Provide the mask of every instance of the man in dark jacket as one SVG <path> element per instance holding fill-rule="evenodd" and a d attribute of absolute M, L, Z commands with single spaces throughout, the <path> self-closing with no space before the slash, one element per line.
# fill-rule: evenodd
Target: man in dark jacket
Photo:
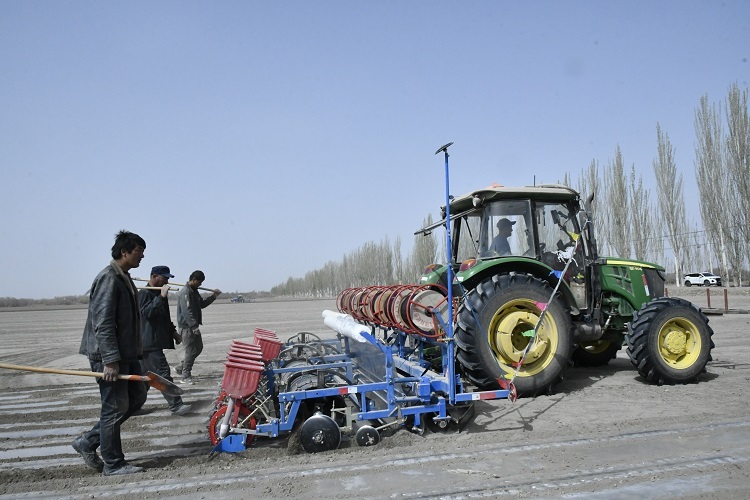
<path fill-rule="evenodd" d="M 177 319 L 180 334 L 184 347 L 184 358 L 175 369 L 177 373 L 182 375 L 181 383 L 192 385 L 194 383 L 192 377 L 192 368 L 195 360 L 204 348 L 199 327 L 202 323 L 202 309 L 211 304 L 222 292 L 218 289 L 214 289 L 211 296 L 204 298 L 200 295 L 199 289 L 205 279 L 204 272 L 197 270 L 190 275 L 188 283 L 178 292 Z"/>
<path fill-rule="evenodd" d="M 72 446 L 83 458 L 85 463 L 107 475 L 118 475 L 142 472 L 144 468 L 131 465 L 125 461 L 122 449 L 120 431 L 121 425 L 146 402 L 146 384 L 117 379 L 119 374 L 142 375 L 140 361 L 142 350 L 137 290 L 129 274 L 129 270 L 139 267 L 147 245 L 139 235 L 126 231 L 120 231 L 116 236 L 111 254 L 113 259 L 96 277 L 91 287 L 88 314 L 79 353 L 88 356 L 92 372 L 103 372 L 103 377 L 97 379 L 102 403 L 100 419 L 90 431 L 84 433 L 73 441 Z M 97 447 L 101 450 L 101 460 L 96 452 Z"/>
<path fill-rule="evenodd" d="M 168 294 L 169 290 L 168 279 L 173 277 L 168 266 L 156 266 L 152 268 L 148 288 L 139 290 L 138 295 L 141 317 L 143 352 L 142 366 L 145 373 L 150 371 L 172 382 L 169 364 L 164 354 L 163 349 L 175 349 L 175 342 L 180 344 L 180 337 L 174 324 L 171 319 L 168 301 Z M 191 410 L 191 405 L 183 403 L 182 398 L 178 395 L 170 395 L 163 393 L 173 414 L 184 416 Z"/>

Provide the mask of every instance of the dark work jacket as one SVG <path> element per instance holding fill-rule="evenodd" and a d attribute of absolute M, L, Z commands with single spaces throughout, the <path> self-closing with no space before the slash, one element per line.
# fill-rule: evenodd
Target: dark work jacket
<path fill-rule="evenodd" d="M 136 361 L 142 357 L 142 349 L 140 327 L 140 317 L 135 286 L 129 275 L 123 271 L 116 261 L 112 260 L 109 265 L 98 274 L 91 285 L 88 313 L 79 352 L 93 361 L 101 361 L 105 364 L 122 361 Z"/>
<path fill-rule="evenodd" d="M 175 348 L 172 333 L 174 326 L 171 320 L 168 299 L 161 296 L 161 290 L 147 290 L 143 289 L 138 291 L 138 298 L 140 306 L 143 352 Z"/>
<path fill-rule="evenodd" d="M 179 328 L 184 329 L 197 329 L 202 323 L 202 308 L 208 307 L 216 298 L 213 294 L 207 298 L 203 298 L 198 290 L 194 290 L 187 284 L 178 291 L 177 318 L 177 323 Z"/>

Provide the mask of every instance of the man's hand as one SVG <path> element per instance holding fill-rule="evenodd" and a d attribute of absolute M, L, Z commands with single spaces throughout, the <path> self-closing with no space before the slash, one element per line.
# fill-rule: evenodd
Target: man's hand
<path fill-rule="evenodd" d="M 161 287 L 161 296 L 165 298 L 167 298 L 169 290 L 170 290 L 170 285 L 168 284 L 166 284 Z"/>
<path fill-rule="evenodd" d="M 182 340 L 181 336 L 173 322 L 171 325 L 171 333 L 172 337 L 174 340 L 175 344 L 179 345 L 180 344 Z"/>
<path fill-rule="evenodd" d="M 118 380 L 119 370 L 119 363 L 117 362 L 110 363 L 104 364 L 103 374 L 102 378 L 106 381 L 110 382 L 114 382 Z"/>
<path fill-rule="evenodd" d="M 217 297 L 222 293 L 221 290 L 217 289 L 214 289 L 213 292 L 213 296 L 216 297 Z"/>

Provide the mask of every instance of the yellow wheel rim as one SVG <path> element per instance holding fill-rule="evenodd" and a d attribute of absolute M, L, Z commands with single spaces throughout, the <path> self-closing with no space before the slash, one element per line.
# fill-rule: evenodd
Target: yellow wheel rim
<path fill-rule="evenodd" d="M 675 369 L 685 369 L 691 367 L 696 361 L 701 351 L 701 339 L 699 330 L 694 323 L 687 319 L 682 317 L 678 317 L 671 319 L 664 324 L 659 331 L 658 336 L 658 350 L 661 357 L 669 366 Z"/>
<path fill-rule="evenodd" d="M 528 299 L 518 299 L 506 303 L 497 311 L 491 319 L 488 331 L 488 339 L 490 346 L 502 368 L 505 372 L 511 374 L 515 372 L 515 367 L 520 361 L 531 338 L 523 333 L 532 331 L 539 321 L 542 305 Z M 538 328 L 535 340 L 528 352 L 518 376 L 533 376 L 545 369 L 553 361 L 558 343 L 558 327 L 549 311 L 544 317 L 542 324 Z"/>

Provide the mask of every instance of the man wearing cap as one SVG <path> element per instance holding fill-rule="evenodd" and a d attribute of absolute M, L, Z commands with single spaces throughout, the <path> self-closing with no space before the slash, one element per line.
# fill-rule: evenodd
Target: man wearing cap
<path fill-rule="evenodd" d="M 498 234 L 493 240 L 491 250 L 495 252 L 501 256 L 510 255 L 512 254 L 508 239 L 512 234 L 513 226 L 517 221 L 511 221 L 506 218 L 501 218 L 497 224 Z"/>
<path fill-rule="evenodd" d="M 152 268 L 148 285 L 149 289 L 142 289 L 138 292 L 142 329 L 143 356 L 142 363 L 144 371 L 151 371 L 172 382 L 169 365 L 163 351 L 165 349 L 175 349 L 175 341 L 178 345 L 181 340 L 176 328 L 171 319 L 168 301 L 168 294 L 169 290 L 168 279 L 174 277 L 170 272 L 169 267 L 161 265 Z M 173 414 L 182 416 L 187 414 L 192 406 L 184 403 L 179 395 L 173 396 L 163 393 Z"/>
<path fill-rule="evenodd" d="M 222 292 L 218 289 L 214 289 L 212 295 L 205 298 L 201 296 L 199 289 L 205 279 L 205 275 L 201 270 L 196 270 L 191 274 L 187 283 L 178 293 L 177 318 L 179 333 L 184 345 L 184 359 L 176 366 L 175 371 L 182 376 L 181 383 L 193 386 L 192 370 L 195 360 L 201 353 L 203 349 L 203 344 L 200 329 L 202 322 L 202 309 L 211 304 Z"/>

